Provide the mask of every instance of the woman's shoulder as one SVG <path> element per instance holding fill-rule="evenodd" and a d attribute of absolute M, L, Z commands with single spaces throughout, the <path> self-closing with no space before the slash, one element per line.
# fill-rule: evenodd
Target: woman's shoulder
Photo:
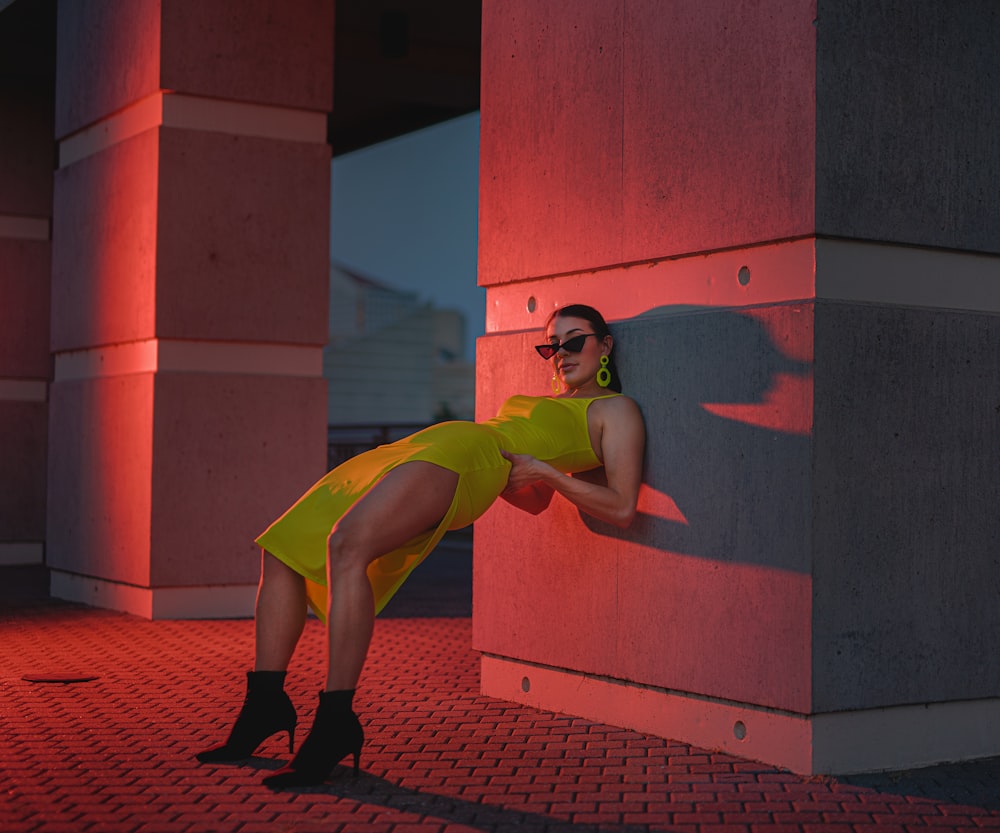
<path fill-rule="evenodd" d="M 635 400 L 623 393 L 617 393 L 595 398 L 595 404 L 601 403 L 602 407 L 617 409 L 629 409 L 633 408 L 638 409 L 638 405 Z"/>
<path fill-rule="evenodd" d="M 627 419 L 632 420 L 637 419 L 641 421 L 642 417 L 640 408 L 635 400 L 624 394 L 618 394 L 597 399 L 593 402 L 591 407 L 596 407 L 604 420 Z"/>

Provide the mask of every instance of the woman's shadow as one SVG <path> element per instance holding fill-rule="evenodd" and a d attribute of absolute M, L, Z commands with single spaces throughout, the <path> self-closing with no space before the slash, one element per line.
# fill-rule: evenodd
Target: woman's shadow
<path fill-rule="evenodd" d="M 639 402 L 648 428 L 644 487 L 672 510 L 658 513 L 641 511 L 629 529 L 621 530 L 580 513 L 585 525 L 598 534 L 641 543 L 660 550 L 713 559 L 806 572 L 811 508 L 812 365 L 776 345 L 775 339 L 801 343 L 811 338 L 811 313 L 806 304 L 741 312 L 690 307 L 659 307 L 615 325 L 624 391 Z"/>
<path fill-rule="evenodd" d="M 362 770 L 357 778 L 351 776 L 349 766 L 340 764 L 322 785 L 282 790 L 288 794 L 325 795 L 341 800 L 414 816 L 406 822 L 419 824 L 438 819 L 444 826 L 457 825 L 490 833 L 514 829 L 543 832 L 557 826 L 571 825 L 574 833 L 605 833 L 612 830 L 618 833 L 643 833 L 665 829 L 663 825 L 608 823 L 599 824 L 574 822 L 570 818 L 510 808 L 499 803 L 505 796 L 492 790 L 483 793 L 479 800 L 435 793 L 425 789 L 411 789 Z M 264 771 L 277 769 L 283 763 L 276 759 L 254 757 L 246 763 L 250 767 Z M 540 787 L 534 792 L 540 797 L 552 798 L 553 803 L 565 803 L 564 799 L 550 794 L 546 796 Z M 464 786 L 463 793 L 473 793 L 476 787 Z"/>

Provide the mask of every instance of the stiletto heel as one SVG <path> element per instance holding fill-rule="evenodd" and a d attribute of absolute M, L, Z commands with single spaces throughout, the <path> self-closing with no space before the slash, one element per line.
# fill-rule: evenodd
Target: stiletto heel
<path fill-rule="evenodd" d="M 322 783 L 338 763 L 349 755 L 353 755 L 353 773 L 356 778 L 360 771 L 360 755 L 364 740 L 363 728 L 351 707 L 354 690 L 320 692 L 319 703 L 311 730 L 298 752 L 289 764 L 263 779 L 263 783 L 274 789 L 317 785 Z"/>
<path fill-rule="evenodd" d="M 203 763 L 209 763 L 239 760 L 250 757 L 260 744 L 270 736 L 283 731 L 288 732 L 290 754 L 294 747 L 294 735 L 297 718 L 294 707 L 283 688 L 286 672 L 252 671 L 247 673 L 247 692 L 240 712 L 225 743 L 196 754 L 196 759 Z"/>

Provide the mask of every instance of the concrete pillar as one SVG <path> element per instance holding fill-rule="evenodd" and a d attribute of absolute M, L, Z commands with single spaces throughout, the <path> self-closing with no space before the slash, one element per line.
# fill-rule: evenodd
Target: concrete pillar
<path fill-rule="evenodd" d="M 330 160 L 325 128 L 332 97 L 333 0 L 197 2 L 70 0 L 59 4 L 55 133 L 59 146 L 53 229 L 52 347 L 55 359 L 50 411 L 48 550 L 53 595 L 154 617 L 250 615 L 260 561 L 252 538 L 324 467 L 326 410 L 321 350 L 326 338 Z"/>
<path fill-rule="evenodd" d="M 0 565 L 39 565 L 43 563 L 45 530 L 47 392 L 52 365 L 49 353 L 50 237 L 53 156 L 52 115 L 55 42 L 51 16 L 42 4 L 21 4 L 4 10 L 0 32 Z"/>
<path fill-rule="evenodd" d="M 479 345 L 477 408 L 487 417 L 511 389 L 545 394 L 550 371 L 529 350 L 551 309 L 575 301 L 602 309 L 617 334 L 625 390 L 641 404 L 650 435 L 640 519 L 625 533 L 593 522 L 562 501 L 536 519 L 499 504 L 477 526 L 473 617 L 484 693 L 638 729 L 809 773 L 862 771 L 1000 754 L 1000 666 L 991 642 L 1000 625 L 998 571 L 1000 456 L 1000 225 L 1000 151 L 995 125 L 1000 19 L 991 3 L 766 0 L 760 3 L 487 0 L 484 5 L 481 133 L 480 280 L 487 288 L 487 334 Z"/>

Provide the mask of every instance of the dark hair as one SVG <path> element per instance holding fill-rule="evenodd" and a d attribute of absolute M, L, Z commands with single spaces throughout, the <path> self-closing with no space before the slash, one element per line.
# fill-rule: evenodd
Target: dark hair
<path fill-rule="evenodd" d="M 546 321 L 546 328 L 556 318 L 574 317 L 586 320 L 592 327 L 598 338 L 602 340 L 606 336 L 611 335 L 610 329 L 600 312 L 591 306 L 580 304 L 571 304 L 555 310 Z M 607 387 L 614 392 L 621 393 L 622 389 L 620 377 L 616 368 L 614 345 L 609 355 L 609 361 L 608 368 L 611 373 L 611 381 Z"/>

